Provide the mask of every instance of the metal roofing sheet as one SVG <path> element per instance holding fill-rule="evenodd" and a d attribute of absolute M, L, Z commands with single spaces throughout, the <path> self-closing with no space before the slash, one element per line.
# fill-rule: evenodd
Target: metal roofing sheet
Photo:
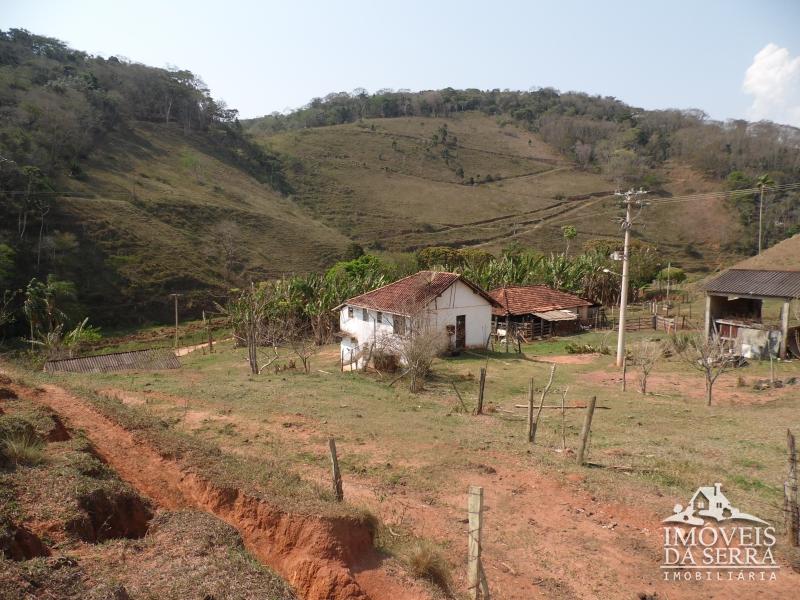
<path fill-rule="evenodd" d="M 742 269 L 730 269 L 703 286 L 706 291 L 715 294 L 756 296 L 757 297 L 790 298 L 800 298 L 800 271 L 773 271 Z"/>
<path fill-rule="evenodd" d="M 553 311 L 536 312 L 532 314 L 544 320 L 551 321 L 568 321 L 577 320 L 577 315 L 568 311 L 562 310 L 551 310 Z"/>

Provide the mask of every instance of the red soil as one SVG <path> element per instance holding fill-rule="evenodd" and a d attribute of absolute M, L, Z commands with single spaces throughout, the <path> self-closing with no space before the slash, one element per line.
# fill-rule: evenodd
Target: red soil
<path fill-rule="evenodd" d="M 266 502 L 233 489 L 221 489 L 199 475 L 182 469 L 176 462 L 163 458 L 151 447 L 136 439 L 131 433 L 97 412 L 82 400 L 53 385 L 47 385 L 40 395 L 20 386 L 14 386 L 18 393 L 47 406 L 61 415 L 71 427 L 84 430 L 98 454 L 128 482 L 157 505 L 167 509 L 194 508 L 210 512 L 239 530 L 249 551 L 283 576 L 295 589 L 299 596 L 307 600 L 339 600 L 380 599 L 415 600 L 426 597 L 417 589 L 401 585 L 384 572 L 372 543 L 372 534 L 365 524 L 344 518 L 335 519 L 289 513 L 277 509 Z"/>

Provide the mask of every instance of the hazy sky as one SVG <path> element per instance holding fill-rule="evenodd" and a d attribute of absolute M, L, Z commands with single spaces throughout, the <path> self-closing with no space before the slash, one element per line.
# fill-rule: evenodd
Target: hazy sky
<path fill-rule="evenodd" d="M 177 65 L 199 74 L 217 96 L 249 117 L 301 106 L 316 96 L 363 87 L 371 91 L 383 88 L 429 89 L 455 87 L 526 89 L 545 86 L 615 96 L 631 104 L 648 108 L 701 108 L 715 118 L 767 118 L 800 126 L 800 0 L 708 1 L 663 0 L 659 2 L 606 0 L 526 2 L 421 1 L 359 2 L 345 0 L 264 2 L 233 0 L 225 2 L 77 0 L 68 1 L 0 0 L 0 28 L 19 27 L 64 40 L 75 48 L 106 56 L 116 55 L 155 66 Z"/>

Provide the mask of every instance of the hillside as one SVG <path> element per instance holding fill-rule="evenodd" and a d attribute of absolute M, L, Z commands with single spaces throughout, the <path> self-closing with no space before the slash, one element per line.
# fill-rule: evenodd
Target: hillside
<path fill-rule="evenodd" d="M 800 270 L 800 234 L 782 241 L 758 255 L 747 259 L 735 265 L 735 268 L 750 269 L 777 270 Z"/>
<path fill-rule="evenodd" d="M 542 251 L 562 250 L 561 227 L 572 223 L 579 231 L 578 243 L 597 237 L 619 237 L 619 227 L 613 220 L 621 214 L 613 197 L 615 183 L 595 169 L 581 168 L 537 135 L 520 127 L 477 112 L 463 112 L 446 118 L 402 117 L 273 133 L 256 133 L 256 140 L 288 159 L 287 177 L 296 192 L 296 198 L 317 218 L 373 249 L 395 252 L 412 251 L 429 245 L 480 246 L 495 252 L 515 241 Z M 665 182 L 642 214 L 635 235 L 658 246 L 692 268 L 729 261 L 734 243 L 740 233 L 736 215 L 720 201 L 684 204 L 679 208 L 658 206 L 658 198 L 719 189 L 720 184 L 681 163 L 667 162 L 656 171 Z M 440 138 L 446 127 L 447 144 L 430 142 L 436 136 Z"/>
<path fill-rule="evenodd" d="M 283 274 L 321 271 L 346 255 L 354 241 L 373 252 L 395 255 L 434 245 L 480 248 L 495 252 L 517 244 L 545 253 L 564 250 L 561 227 L 572 224 L 579 232 L 572 249 L 593 238 L 620 239 L 615 189 L 642 185 L 653 191 L 634 228 L 634 237 L 657 245 L 662 255 L 688 269 L 705 270 L 728 264 L 753 250 L 756 206 L 750 193 L 733 203 L 720 199 L 659 205 L 660 199 L 715 190 L 752 188 L 757 175 L 766 171 L 780 184 L 800 180 L 799 131 L 771 124 L 714 124 L 695 111 L 642 111 L 617 100 L 545 89 L 530 92 L 462 90 L 410 93 L 334 94 L 288 114 L 240 122 L 237 111 L 214 99 L 200 78 L 187 70 L 154 68 L 112 57 L 96 57 L 21 29 L 0 34 L 0 289 L 23 290 L 33 278 L 72 281 L 81 313 L 100 323 L 170 318 L 170 293 L 184 293 L 183 306 L 196 314 L 232 287 Z M 800 194 L 796 191 L 771 195 L 764 223 L 768 246 L 800 226 Z"/>

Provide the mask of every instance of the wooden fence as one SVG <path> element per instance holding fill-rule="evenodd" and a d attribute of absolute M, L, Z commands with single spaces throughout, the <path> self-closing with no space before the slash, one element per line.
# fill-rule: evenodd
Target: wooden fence
<path fill-rule="evenodd" d="M 82 373 L 109 372 L 136 369 L 146 370 L 175 369 L 180 367 L 179 360 L 172 350 L 158 348 L 98 355 L 94 356 L 47 361 L 44 366 L 44 371 L 48 373 L 68 372 Z"/>

